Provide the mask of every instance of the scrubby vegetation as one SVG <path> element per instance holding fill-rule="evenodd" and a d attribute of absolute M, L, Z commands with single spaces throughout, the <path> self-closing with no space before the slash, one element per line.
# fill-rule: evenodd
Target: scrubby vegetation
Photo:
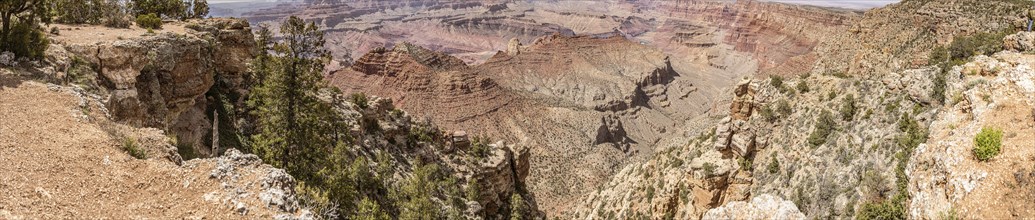
<path fill-rule="evenodd" d="M 767 171 L 771 174 L 775 174 L 779 172 L 780 166 L 780 164 L 778 160 L 775 156 L 775 154 L 770 158 L 772 158 L 770 162 L 767 167 Z"/>
<path fill-rule="evenodd" d="M 785 117 L 789 116 L 792 112 L 792 108 L 791 108 L 789 103 L 785 100 L 780 100 L 777 104 L 776 112 L 780 114 L 781 116 Z"/>
<path fill-rule="evenodd" d="M 797 90 L 801 93 L 808 93 L 810 90 L 806 80 L 805 82 L 805 79 L 803 79 L 799 81 L 796 86 Z"/>
<path fill-rule="evenodd" d="M 138 146 L 138 145 L 135 139 L 128 137 L 124 137 L 122 143 L 122 149 L 128 153 L 130 155 L 135 158 L 140 159 L 146 159 L 147 157 L 146 152 Z"/>
<path fill-rule="evenodd" d="M 765 120 L 769 122 L 774 122 L 777 120 L 777 116 L 775 112 L 768 106 L 762 106 L 760 110 L 760 116 Z"/>
<path fill-rule="evenodd" d="M 918 122 L 910 114 L 905 114 L 899 119 L 898 128 L 901 133 L 896 141 L 899 148 L 899 152 L 895 156 L 897 163 L 895 168 L 896 184 L 897 193 L 889 199 L 885 199 L 882 201 L 872 201 L 863 205 L 862 209 L 857 213 L 857 219 L 906 219 L 906 203 L 909 198 L 907 190 L 909 179 L 905 172 L 906 167 L 913 151 L 920 143 L 926 142 L 928 131 L 920 126 Z"/>
<path fill-rule="evenodd" d="M 983 161 L 987 161 L 999 154 L 1001 149 L 1003 132 L 999 129 L 989 128 L 986 127 L 981 130 L 974 139 L 975 146 L 973 150 L 975 156 L 978 160 Z"/>
<path fill-rule="evenodd" d="M 815 128 L 808 138 L 808 142 L 810 146 L 814 148 L 826 143 L 828 137 L 834 130 L 836 125 L 833 117 L 829 111 L 823 110 L 818 119 L 816 119 Z"/>
<path fill-rule="evenodd" d="M 53 4 L 55 8 L 55 18 L 56 22 L 72 24 L 91 24 L 98 25 L 102 24 L 109 27 L 125 28 L 129 26 L 130 22 L 129 17 L 129 6 L 125 1 L 117 0 L 55 0 Z"/>
<path fill-rule="evenodd" d="M 141 28 L 152 29 L 161 29 L 162 27 L 162 20 L 156 15 L 152 13 L 150 14 L 137 15 L 136 20 L 137 25 L 141 27 Z"/>
<path fill-rule="evenodd" d="M 840 109 L 840 113 L 842 120 L 847 121 L 852 121 L 857 111 L 856 101 L 853 95 L 849 94 L 843 99 L 841 108 Z"/>
<path fill-rule="evenodd" d="M 207 0 L 189 0 L 185 1 L 181 0 L 132 0 L 132 10 L 134 15 L 138 16 L 148 14 L 154 14 L 161 18 L 179 19 L 200 18 L 207 16 L 209 10 L 208 7 Z"/>

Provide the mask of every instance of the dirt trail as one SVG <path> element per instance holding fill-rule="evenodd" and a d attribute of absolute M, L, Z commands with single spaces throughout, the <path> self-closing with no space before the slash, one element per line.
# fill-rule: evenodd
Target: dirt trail
<path fill-rule="evenodd" d="M 268 218 L 272 215 L 259 209 L 244 216 L 236 214 L 229 206 L 205 201 L 204 194 L 223 190 L 218 180 L 209 178 L 209 172 L 216 164 L 210 161 L 190 161 L 188 166 L 182 167 L 163 159 L 136 160 L 120 149 L 121 142 L 104 131 L 95 123 L 88 122 L 82 115 L 85 111 L 80 108 L 78 98 L 68 93 L 49 89 L 46 85 L 35 82 L 17 82 L 9 77 L 0 75 L 0 81 L 4 81 L 0 86 L 0 219 L 41 218 L 199 218 Z"/>

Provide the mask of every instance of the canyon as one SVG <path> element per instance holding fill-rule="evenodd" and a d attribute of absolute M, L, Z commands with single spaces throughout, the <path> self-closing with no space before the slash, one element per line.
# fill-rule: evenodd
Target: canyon
<path fill-rule="evenodd" d="M 256 24 L 293 14 L 325 26 L 334 63 L 325 75 L 330 83 L 346 93 L 365 93 L 394 99 L 402 109 L 446 128 L 532 147 L 530 187 L 548 215 L 571 214 L 575 199 L 604 184 L 625 165 L 645 161 L 660 147 L 700 126 L 695 119 L 711 117 L 709 110 L 726 102 L 719 97 L 743 76 L 777 74 L 790 75 L 807 71 L 818 60 L 813 51 L 825 36 L 844 31 L 862 15 L 855 11 L 763 2 L 661 1 L 603 2 L 412 1 L 408 2 L 362 2 L 281 7 L 245 13 L 242 17 Z"/>
<path fill-rule="evenodd" d="M 216 13 L 239 18 L 165 20 L 161 29 L 103 27 L 94 25 L 48 24 L 49 45 L 40 60 L 14 59 L 0 52 L 0 172 L 0 194 L 0 218 L 251 218 L 306 219 L 375 217 L 403 219 L 431 209 L 425 218 L 462 219 L 837 219 L 1029 218 L 1035 214 L 1031 203 L 1035 173 L 1035 34 L 1023 30 L 1033 3 L 1008 0 L 908 0 L 865 11 L 761 1 L 660 0 L 613 1 L 315 0 L 216 4 Z M 280 30 L 290 16 L 318 25 L 328 56 L 303 57 L 326 63 L 313 90 L 300 94 L 313 97 L 331 128 L 327 137 L 337 143 L 312 147 L 327 155 L 317 172 L 299 174 L 263 157 L 254 140 L 262 140 L 262 95 L 284 61 L 263 63 L 264 59 L 285 58 L 285 46 L 263 45 L 263 30 Z M 979 153 L 991 130 L 996 151 L 989 158 Z M 333 182 L 325 191 L 312 191 L 319 182 Z M 346 198 L 339 204 L 320 200 Z M 267 40 L 286 40 L 277 33 Z"/>

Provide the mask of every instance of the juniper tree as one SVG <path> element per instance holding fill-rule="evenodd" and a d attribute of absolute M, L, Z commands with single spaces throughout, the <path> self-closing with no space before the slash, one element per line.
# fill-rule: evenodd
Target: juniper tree
<path fill-rule="evenodd" d="M 50 3 L 46 0 L 2 0 L 0 4 L 0 33 L 0 50 L 5 51 L 10 51 L 20 57 L 27 57 L 37 59 L 42 58 L 43 52 L 50 43 L 40 29 L 39 23 L 49 23 L 51 16 L 49 15 L 50 9 Z"/>

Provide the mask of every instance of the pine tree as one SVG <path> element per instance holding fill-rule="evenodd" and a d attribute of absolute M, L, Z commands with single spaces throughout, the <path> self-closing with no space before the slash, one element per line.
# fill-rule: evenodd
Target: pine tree
<path fill-rule="evenodd" d="M 281 24 L 280 32 L 283 37 L 281 41 L 275 43 L 269 42 L 268 33 L 262 33 L 260 28 L 260 41 L 268 41 L 260 47 L 272 49 L 263 52 L 270 53 L 256 59 L 253 71 L 262 80 L 249 99 L 249 105 L 255 109 L 254 113 L 257 119 L 257 134 L 252 137 L 252 150 L 273 165 L 285 169 L 294 176 L 304 181 L 314 180 L 322 162 L 334 145 L 332 136 L 326 133 L 335 126 L 327 122 L 338 121 L 329 105 L 318 99 L 317 94 L 322 86 L 322 69 L 330 54 L 323 48 L 324 40 L 323 34 L 313 22 L 307 23 L 301 19 L 293 16 Z"/>

